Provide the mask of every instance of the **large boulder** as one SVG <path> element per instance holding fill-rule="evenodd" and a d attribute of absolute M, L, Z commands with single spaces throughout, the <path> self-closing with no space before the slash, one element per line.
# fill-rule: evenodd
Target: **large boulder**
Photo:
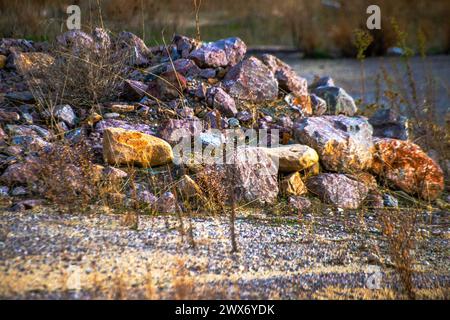
<path fill-rule="evenodd" d="M 372 128 L 365 118 L 360 117 L 332 116 L 324 116 L 322 117 L 314 117 L 302 119 L 295 124 L 294 133 L 297 140 L 301 143 L 309 146 L 316 150 L 324 167 L 329 171 L 342 172 L 354 172 L 363 171 L 370 168 L 372 163 L 373 149 Z"/>
<path fill-rule="evenodd" d="M 379 137 L 386 138 L 390 138 L 402 140 L 408 140 L 409 136 L 408 127 L 408 119 L 404 116 L 399 115 L 397 112 L 392 109 L 380 109 L 369 119 L 369 123 L 373 126 L 374 132 L 374 136 Z"/>
<path fill-rule="evenodd" d="M 233 66 L 242 60 L 246 53 L 247 48 L 244 42 L 238 38 L 228 38 L 209 43 L 205 43 L 198 48 L 190 53 L 189 58 L 193 60 L 201 67 L 211 67 L 215 68 L 220 67 Z"/>
<path fill-rule="evenodd" d="M 316 165 L 319 161 L 319 156 L 315 150 L 305 145 L 297 144 L 292 145 L 288 145 L 282 146 L 275 148 L 261 148 L 261 150 L 267 154 L 279 167 L 279 172 L 285 173 L 289 173 L 301 171 L 307 169 Z"/>
<path fill-rule="evenodd" d="M 357 111 L 357 107 L 353 98 L 343 89 L 338 87 L 330 86 L 322 86 L 313 90 L 313 93 L 319 97 L 325 100 L 327 104 L 327 115 L 337 115 L 341 114 L 349 116 L 353 116 Z"/>
<path fill-rule="evenodd" d="M 342 174 L 322 174 L 320 175 L 309 178 L 306 183 L 308 190 L 319 197 L 324 203 L 331 204 L 344 209 L 358 209 L 367 196 L 369 191 L 365 185 Z"/>
<path fill-rule="evenodd" d="M 444 175 L 442 169 L 418 146 L 411 142 L 385 138 L 375 138 L 375 150 L 372 171 L 378 176 L 381 181 L 385 181 L 394 186 L 412 195 L 417 195 L 426 200 L 434 200 L 440 195 L 444 188 Z"/>
<path fill-rule="evenodd" d="M 261 58 L 264 63 L 268 66 L 270 70 L 274 73 L 275 77 L 278 81 L 279 87 L 283 90 L 288 92 L 292 92 L 295 96 L 300 97 L 308 97 L 308 89 L 307 80 L 297 75 L 296 73 L 290 66 L 274 56 L 269 54 L 264 54 Z"/>
<path fill-rule="evenodd" d="M 278 83 L 274 75 L 267 66 L 255 57 L 251 57 L 244 60 L 230 69 L 223 80 L 223 85 L 230 95 L 241 100 L 245 100 L 255 102 L 261 102 L 275 100 L 278 96 Z"/>
<path fill-rule="evenodd" d="M 103 134 L 103 154 L 105 161 L 112 165 L 139 165 L 145 167 L 152 167 L 171 163 L 173 160 L 173 154 L 171 146 L 162 139 L 136 131 L 130 131 L 118 128 L 107 128 Z"/>
<path fill-rule="evenodd" d="M 214 165 L 212 169 L 224 173 L 224 184 L 229 191 L 234 193 L 235 201 L 243 203 L 270 204 L 275 202 L 277 198 L 279 190 L 277 178 L 278 170 L 271 158 L 264 153 L 261 149 L 249 147 L 239 147 L 231 157 L 232 161 L 222 165 Z"/>

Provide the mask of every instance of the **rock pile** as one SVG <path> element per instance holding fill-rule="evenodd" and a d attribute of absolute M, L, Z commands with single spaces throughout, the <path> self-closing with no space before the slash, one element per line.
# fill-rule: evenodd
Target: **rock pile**
<path fill-rule="evenodd" d="M 330 77 L 321 78 L 310 84 L 285 63 L 274 56 L 265 54 L 259 58 L 247 55 L 245 42 L 238 38 L 229 38 L 203 44 L 184 36 L 175 36 L 168 46 L 149 47 L 136 35 L 126 31 L 112 38 L 107 31 L 97 28 L 91 35 L 80 31 L 70 31 L 58 37 L 57 43 L 73 52 L 107 50 L 113 53 L 128 52 L 129 77 L 115 94 L 117 100 L 93 106 L 96 113 L 81 109 L 76 105 L 63 104 L 46 111 L 37 108 L 26 77 L 37 68 L 54 63 L 56 56 L 46 45 L 24 40 L 0 39 L 0 104 L 0 176 L 2 196 L 30 194 L 26 188 L 36 180 L 40 154 L 50 149 L 61 133 L 69 143 L 86 140 L 100 156 L 97 161 L 120 167 L 139 165 L 152 170 L 159 166 L 175 166 L 173 148 L 184 138 L 191 136 L 201 141 L 201 148 L 216 147 L 233 143 L 229 132 L 237 133 L 239 129 L 267 129 L 270 142 L 280 139 L 282 146 L 240 147 L 232 154 L 236 161 L 230 165 L 215 165 L 208 168 L 225 174 L 224 185 L 237 201 L 265 204 L 272 204 L 283 196 L 291 197 L 289 203 L 298 208 L 308 208 L 309 200 L 298 197 L 310 193 L 324 202 L 342 208 L 357 209 L 368 199 L 380 194 L 375 178 L 366 179 L 368 173 L 374 174 L 379 182 L 427 200 L 437 200 L 444 188 L 443 171 L 420 147 L 408 141 L 407 119 L 388 109 L 378 111 L 370 120 L 359 115 L 355 100 L 342 88 L 338 87 Z M 184 164 L 188 172 L 171 170 L 171 179 L 179 179 L 182 197 L 189 199 L 204 194 L 188 171 L 202 170 L 204 163 L 197 162 L 195 153 L 191 163 Z M 171 192 L 162 192 L 159 198 L 152 193 L 149 185 L 141 184 L 136 191 L 138 201 L 152 205 L 157 210 L 168 212 L 175 210 L 177 197 Z M 379 196 L 377 207 L 387 202 L 387 197 Z M 16 186 L 23 188 L 11 194 Z M 56 124 L 56 129 L 45 124 Z"/>

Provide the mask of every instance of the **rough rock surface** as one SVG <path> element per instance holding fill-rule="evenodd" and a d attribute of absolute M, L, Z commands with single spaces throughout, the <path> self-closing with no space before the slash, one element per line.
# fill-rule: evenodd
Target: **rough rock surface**
<path fill-rule="evenodd" d="M 295 124 L 294 134 L 297 140 L 301 143 L 310 146 L 318 152 L 322 164 L 327 170 L 339 172 L 350 172 L 348 173 L 363 171 L 370 168 L 372 163 L 373 149 L 372 128 L 365 118 L 357 117 L 352 118 L 344 116 L 323 116 L 302 119 Z"/>
<path fill-rule="evenodd" d="M 271 204 L 275 202 L 277 198 L 279 190 L 277 178 L 277 168 L 271 158 L 258 148 L 246 147 L 239 147 L 232 157 L 232 164 L 218 165 L 212 168 L 225 173 L 224 183 L 231 192 L 234 192 L 236 202 L 246 203 L 250 202 L 258 204 Z"/>
<path fill-rule="evenodd" d="M 375 138 L 375 150 L 372 171 L 378 176 L 381 181 L 385 180 L 390 184 L 412 195 L 418 195 L 422 198 L 428 200 L 434 200 L 440 195 L 444 188 L 444 177 L 442 169 L 418 146 L 411 142 L 385 138 Z"/>
<path fill-rule="evenodd" d="M 278 80 L 279 87 L 283 90 L 287 92 L 292 92 L 295 96 L 300 97 L 308 97 L 308 89 L 307 80 L 297 75 L 296 73 L 290 66 L 274 56 L 269 54 L 264 54 L 261 59 L 269 68 L 274 74 L 276 79 Z"/>
<path fill-rule="evenodd" d="M 313 149 L 307 146 L 299 144 L 291 145 L 282 146 L 275 148 L 261 148 L 261 150 L 271 157 L 274 162 L 279 165 L 279 172 L 285 173 L 289 173 L 301 171 L 309 168 L 313 166 L 318 163 L 319 159 L 317 152 Z"/>
<path fill-rule="evenodd" d="M 191 119 L 169 119 L 162 123 L 159 133 L 162 139 L 163 139 L 171 144 L 175 144 L 179 142 L 183 138 L 187 136 L 194 136 L 199 135 L 202 131 L 203 127 L 201 121 L 197 118 L 193 118 Z"/>
<path fill-rule="evenodd" d="M 400 115 L 392 109 L 380 109 L 369 119 L 369 123 L 373 126 L 374 132 L 374 136 L 379 137 L 390 138 L 402 140 L 408 140 L 409 136 L 408 127 L 408 119 L 405 117 Z"/>
<path fill-rule="evenodd" d="M 278 95 L 278 83 L 273 74 L 267 66 L 255 57 L 251 57 L 244 60 L 230 69 L 223 80 L 223 85 L 230 95 L 238 99 L 256 102 L 261 102 L 269 100 L 275 100 Z"/>
<path fill-rule="evenodd" d="M 112 165 L 132 165 L 136 164 L 145 167 L 150 167 L 162 165 L 170 163 L 173 161 L 173 154 L 171 146 L 163 140 L 153 136 L 144 134 L 137 131 L 129 131 L 118 128 L 108 128 L 104 131 L 103 142 L 103 153 L 105 161 Z"/>
<path fill-rule="evenodd" d="M 117 47 L 129 53 L 130 53 L 130 65 L 135 65 L 139 66 L 148 64 L 151 54 L 151 52 L 144 42 L 144 41 L 134 34 L 130 32 L 122 31 L 117 37 L 115 44 Z"/>
<path fill-rule="evenodd" d="M 238 112 L 234 99 L 229 95 L 222 89 L 218 87 L 212 87 L 207 90 L 206 95 L 206 100 L 209 106 L 217 109 L 224 115 L 228 117 L 234 117 Z"/>
<path fill-rule="evenodd" d="M 353 116 L 357 112 L 357 108 L 353 98 L 343 89 L 338 87 L 328 86 L 322 86 L 313 90 L 313 93 L 319 97 L 325 100 L 327 104 L 327 113 L 325 114 L 333 115 L 344 114 L 342 115 Z"/>
<path fill-rule="evenodd" d="M 229 38 L 210 43 L 205 43 L 197 49 L 192 51 L 188 57 L 193 60 L 201 67 L 210 67 L 215 68 L 220 67 L 233 66 L 242 60 L 246 53 L 247 48 L 244 42 L 238 38 Z"/>
<path fill-rule="evenodd" d="M 355 209 L 359 208 L 361 204 L 368 194 L 368 189 L 364 184 L 349 178 L 345 175 L 341 174 L 323 174 L 309 178 L 306 183 L 308 190 L 319 197 L 324 202 L 345 209 Z"/>
<path fill-rule="evenodd" d="M 302 180 L 301 176 L 299 172 L 296 172 L 282 179 L 280 185 L 280 190 L 283 195 L 290 196 L 298 196 L 306 194 L 308 191 L 305 185 Z"/>

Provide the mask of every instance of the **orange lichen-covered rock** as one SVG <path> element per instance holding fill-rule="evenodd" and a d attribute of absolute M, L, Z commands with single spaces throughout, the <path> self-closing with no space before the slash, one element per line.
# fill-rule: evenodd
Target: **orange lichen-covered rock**
<path fill-rule="evenodd" d="M 108 128 L 104 130 L 103 141 L 103 154 L 105 161 L 113 165 L 132 165 L 134 164 L 146 167 L 150 167 L 162 165 L 170 163 L 173 161 L 173 152 L 171 146 L 166 142 L 159 138 L 136 131 L 127 130 L 119 128 Z"/>
<path fill-rule="evenodd" d="M 288 176 L 281 181 L 280 190 L 284 195 L 293 196 L 299 196 L 307 193 L 308 191 L 306 187 L 301 178 L 301 176 L 299 172 L 298 172 Z"/>
<path fill-rule="evenodd" d="M 44 72 L 46 68 L 47 68 L 54 62 L 54 58 L 48 54 L 40 52 L 28 52 L 24 53 L 16 53 L 14 56 L 14 64 L 19 72 L 23 75 L 29 74 L 35 76 L 40 72 Z"/>
<path fill-rule="evenodd" d="M 404 141 L 386 138 L 375 139 L 375 153 L 372 167 L 372 171 L 382 179 L 386 179 L 388 183 L 410 194 L 417 195 L 426 200 L 433 200 L 437 198 L 444 189 L 444 178 L 442 169 L 417 145 L 408 141 Z"/>

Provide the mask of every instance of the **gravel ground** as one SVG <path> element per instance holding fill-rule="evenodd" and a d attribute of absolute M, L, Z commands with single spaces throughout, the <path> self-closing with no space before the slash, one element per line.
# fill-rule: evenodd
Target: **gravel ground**
<path fill-rule="evenodd" d="M 376 213 L 366 214 L 362 225 L 357 214 L 326 211 L 319 215 L 306 215 L 300 220 L 296 217 L 277 217 L 264 215 L 254 211 L 240 215 L 236 224 L 238 235 L 239 253 L 230 253 L 228 219 L 216 217 L 195 217 L 192 221 L 196 248 L 190 246 L 186 237 L 182 239 L 177 218 L 170 216 L 141 216 L 137 230 L 126 226 L 122 215 L 104 214 L 85 215 L 59 214 L 47 207 L 37 210 L 19 213 L 1 211 L 0 219 L 0 298 L 12 299 L 73 298 L 77 299 L 100 298 L 138 298 L 163 299 L 168 298 L 285 299 L 336 298 L 395 298 L 401 288 L 376 221 Z M 416 260 L 414 282 L 420 297 L 446 298 L 450 287 L 449 258 L 449 232 L 448 213 L 440 212 L 429 218 L 425 215 L 421 224 L 415 252 Z M 372 290 L 367 288 L 367 280 L 374 275 L 380 275 L 380 289 Z M 183 226 L 189 226 L 186 219 Z"/>

